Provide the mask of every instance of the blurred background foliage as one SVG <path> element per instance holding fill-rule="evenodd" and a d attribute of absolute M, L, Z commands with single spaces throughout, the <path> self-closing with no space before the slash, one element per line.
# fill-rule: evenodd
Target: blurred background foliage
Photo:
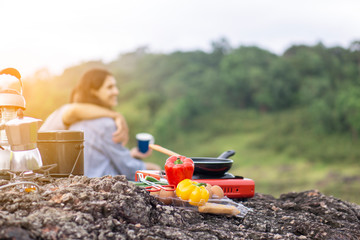
<path fill-rule="evenodd" d="M 235 161 L 231 173 L 255 179 L 256 191 L 277 196 L 286 191 L 297 191 L 316 188 L 325 193 L 360 204 L 360 151 L 359 144 L 360 120 L 360 41 L 354 41 L 348 48 L 338 47 L 327 47 L 320 43 L 313 46 L 299 45 L 290 46 L 281 56 L 255 46 L 246 46 L 232 47 L 226 39 L 220 39 L 211 43 L 212 50 L 208 52 L 201 51 L 175 52 L 164 54 L 150 52 L 147 47 L 141 47 L 132 52 L 121 54 L 113 62 L 91 61 L 67 68 L 61 76 L 52 76 L 44 69 L 40 70 L 32 77 L 24 80 L 24 92 L 27 103 L 26 115 L 44 119 L 55 109 L 68 102 L 71 90 L 84 72 L 93 67 L 108 68 L 116 77 L 120 91 L 120 104 L 116 110 L 124 114 L 130 127 L 131 140 L 129 146 L 135 146 L 134 136 L 138 132 L 150 132 L 156 137 L 156 143 L 187 156 L 200 156 L 215 157 L 225 150 L 233 149 L 238 153 L 231 158 Z M 166 156 L 155 152 L 150 160 L 160 164 L 164 163 Z"/>

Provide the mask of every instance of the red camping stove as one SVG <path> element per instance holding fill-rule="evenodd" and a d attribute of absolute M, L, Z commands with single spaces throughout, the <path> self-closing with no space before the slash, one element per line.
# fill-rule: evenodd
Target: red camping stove
<path fill-rule="evenodd" d="M 215 177 L 204 175 L 193 175 L 193 180 L 199 182 L 204 183 L 208 183 L 212 185 L 217 185 L 221 187 L 224 191 L 224 195 L 228 197 L 228 198 L 245 199 L 253 197 L 255 193 L 255 183 L 252 179 L 246 178 L 239 176 L 235 176 L 230 173 L 225 173 L 224 175 L 219 177 Z M 164 171 L 158 172 L 160 171 L 148 170 L 143 170 L 141 171 L 137 171 L 135 175 L 135 181 L 138 181 L 138 176 L 137 178 L 138 173 L 142 173 L 144 177 L 148 175 L 156 178 L 160 180 L 162 177 L 166 178 Z"/>
<path fill-rule="evenodd" d="M 255 192 L 255 183 L 252 179 L 246 178 L 239 176 L 234 176 L 234 175 L 230 173 L 226 173 L 222 176 L 218 177 L 212 177 L 201 175 L 195 175 L 193 176 L 193 180 L 198 182 L 211 184 L 212 185 L 216 185 L 220 186 L 223 190 L 224 191 L 224 195 L 228 197 L 229 198 L 235 198 L 239 199 L 244 198 L 250 198 L 254 196 Z"/>

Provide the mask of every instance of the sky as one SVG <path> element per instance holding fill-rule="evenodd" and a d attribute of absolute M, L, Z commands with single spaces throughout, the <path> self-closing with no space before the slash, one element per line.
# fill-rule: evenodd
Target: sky
<path fill-rule="evenodd" d="M 328 47 L 339 46 L 347 48 L 354 40 L 360 40 L 360 0 L 206 0 L 183 0 L 179 1 L 169 0 L 70 0 L 53 1 L 45 0 L 0 0 L 0 69 L 11 67 L 17 68 L 24 77 L 33 75 L 36 71 L 46 68 L 52 74 L 59 75 L 68 67 L 92 60 L 112 61 L 122 54 L 133 51 L 139 47 L 147 46 L 151 52 L 168 53 L 179 50 L 184 51 L 199 50 L 210 51 L 212 42 L 225 37 L 233 47 L 254 45 L 280 55 L 289 47 L 296 44 L 314 45 L 321 42 Z"/>

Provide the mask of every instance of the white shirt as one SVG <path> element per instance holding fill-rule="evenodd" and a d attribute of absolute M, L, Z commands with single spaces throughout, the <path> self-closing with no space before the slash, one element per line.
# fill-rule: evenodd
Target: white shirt
<path fill-rule="evenodd" d="M 63 130 L 67 130 L 68 128 L 68 126 L 67 126 L 63 123 L 62 116 L 65 111 L 70 105 L 71 104 L 66 104 L 62 106 L 49 115 L 42 125 L 39 130 L 39 132 L 44 131 Z"/>

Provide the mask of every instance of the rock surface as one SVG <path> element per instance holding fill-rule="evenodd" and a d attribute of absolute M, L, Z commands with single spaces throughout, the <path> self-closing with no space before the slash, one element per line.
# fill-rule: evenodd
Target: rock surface
<path fill-rule="evenodd" d="M 0 239 L 145 239 L 149 240 L 162 239 L 306 239 L 360 239 L 360 206 L 324 195 L 314 190 L 304 192 L 283 194 L 277 199 L 269 195 L 257 194 L 251 199 L 241 203 L 252 210 L 244 218 L 207 214 L 203 214 L 196 211 L 164 205 L 144 190 L 128 182 L 123 176 L 95 178 L 77 177 L 58 179 L 51 183 L 42 184 L 39 192 L 20 192 L 18 188 L 13 187 L 0 190 Z M 6 180 L 0 180 L 0 185 L 8 184 Z"/>

